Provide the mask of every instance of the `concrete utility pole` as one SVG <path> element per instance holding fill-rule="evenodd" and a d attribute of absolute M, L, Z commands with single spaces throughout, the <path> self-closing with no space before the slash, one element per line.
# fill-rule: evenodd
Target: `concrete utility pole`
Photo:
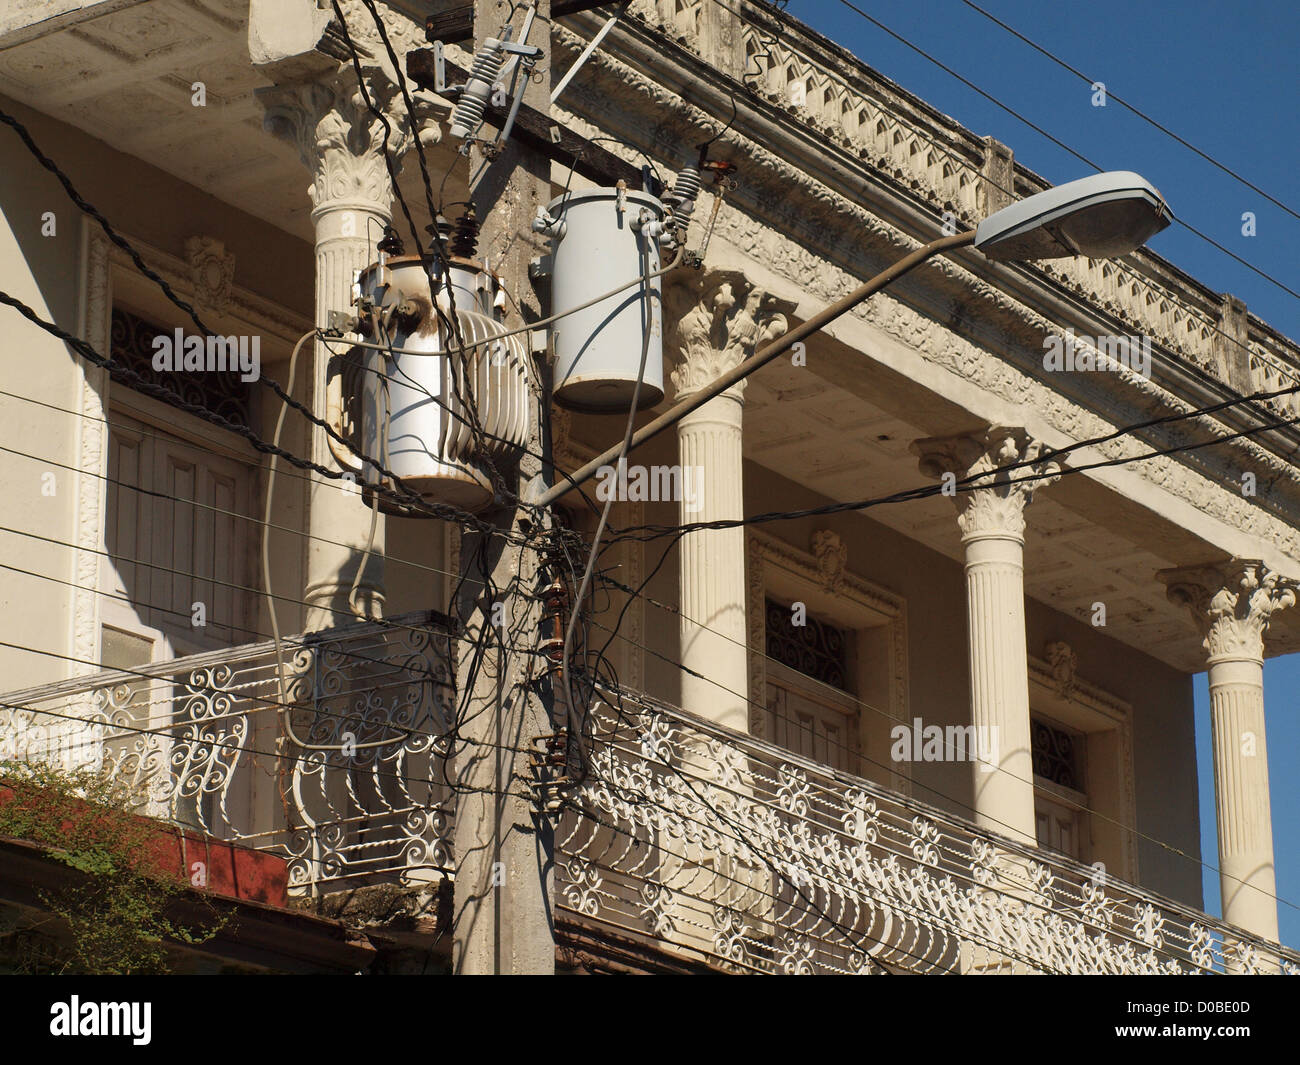
<path fill-rule="evenodd" d="M 553 893 L 554 826 L 529 796 L 530 768 L 528 751 L 536 738 L 555 732 L 549 709 L 551 699 L 542 659 L 528 651 L 539 643 L 544 578 L 537 553 L 499 535 L 488 539 L 467 531 L 462 541 L 459 616 L 466 620 L 458 665 L 458 692 L 466 721 L 455 766 L 458 794 L 454 830 L 453 971 L 458 974 L 553 973 L 555 955 Z M 550 200 L 550 161 L 512 138 L 488 166 L 471 194 L 482 226 L 479 249 L 515 301 L 540 317 L 528 270 L 529 260 L 541 251 L 530 228 L 537 209 Z M 474 0 L 473 25 L 476 50 L 489 37 L 499 37 L 506 8 L 495 0 Z M 514 540 L 539 534 L 526 510 L 509 506 L 483 515 Z M 530 40 L 544 50 L 538 67 L 550 71 L 549 0 L 538 0 Z M 543 472 L 540 461 L 525 453 L 517 472 L 503 469 L 507 488 L 523 498 L 527 484 Z M 525 104 L 549 113 L 550 76 L 537 80 L 521 78 Z M 543 453 L 544 395 L 533 409 L 527 450 Z M 478 173 L 485 158 L 476 145 L 469 158 L 469 175 Z M 519 39 L 525 11 L 515 19 L 515 40 Z M 495 602 L 484 585 L 498 590 Z M 512 316 L 510 328 L 524 324 Z"/>

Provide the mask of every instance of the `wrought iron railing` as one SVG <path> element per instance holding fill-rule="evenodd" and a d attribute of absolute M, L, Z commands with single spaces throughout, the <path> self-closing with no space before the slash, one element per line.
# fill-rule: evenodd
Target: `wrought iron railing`
<path fill-rule="evenodd" d="M 588 773 L 559 827 L 557 905 L 585 921 L 603 924 L 618 934 L 733 970 L 784 973 L 965 972 L 1125 973 L 1300 972 L 1300 954 L 1241 932 L 1186 906 L 1105 876 L 1099 870 L 997 835 L 898 793 L 670 709 L 624 695 L 620 709 L 601 708 Z"/>
<path fill-rule="evenodd" d="M 1300 971 L 1300 955 L 1059 855 L 1018 843 L 888 789 L 625 692 L 618 708 L 599 703 L 586 777 L 566 802 L 557 831 L 557 905 L 563 918 L 726 970 L 762 972 L 1037 972 L 1164 973 Z M 282 701 L 271 643 L 242 646 L 124 671 L 101 673 L 0 696 L 0 759 L 91 769 L 126 786 L 142 813 L 284 856 L 292 893 L 319 894 L 371 883 L 420 884 L 452 875 L 452 798 L 444 759 L 454 706 L 451 638 L 442 617 L 422 614 L 284 640 L 288 698 Z"/>
<path fill-rule="evenodd" d="M 449 795 L 442 760 L 449 723 L 453 677 L 449 632 L 441 616 L 425 613 L 283 640 L 287 698 L 281 699 L 274 647 L 270 642 L 240 646 L 116 672 L 105 672 L 0 696 L 0 759 L 91 770 L 123 786 L 141 813 L 284 856 L 287 861 L 290 893 L 311 894 L 375 882 L 413 883 L 440 879 L 451 867 Z"/>

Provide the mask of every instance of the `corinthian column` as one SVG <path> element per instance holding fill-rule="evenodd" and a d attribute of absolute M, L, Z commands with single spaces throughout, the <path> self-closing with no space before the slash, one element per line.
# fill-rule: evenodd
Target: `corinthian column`
<path fill-rule="evenodd" d="M 682 707 L 695 715 L 740 731 L 748 731 L 748 690 L 745 552 L 743 527 L 687 533 L 680 545 Z M 746 281 L 738 271 L 711 271 L 690 282 L 668 287 L 670 319 L 676 321 L 680 361 L 671 375 L 678 399 L 687 398 L 753 354 L 756 346 L 786 330 L 785 313 L 792 309 Z M 744 381 L 684 417 L 677 425 L 681 470 L 680 517 L 683 524 L 744 518 L 742 426 Z"/>
<path fill-rule="evenodd" d="M 911 445 L 924 474 L 938 478 L 950 473 L 949 484 L 1022 462 L 1031 463 L 1014 471 L 980 478 L 975 489 L 953 491 L 965 553 L 969 652 L 968 657 L 972 723 L 976 726 L 977 759 L 974 764 L 974 802 L 976 824 L 1033 845 L 1036 841 L 1029 708 L 1023 572 L 1024 511 L 1036 488 L 1057 478 L 1060 464 L 1037 461 L 1044 448 L 1020 429 L 996 427 L 978 435 L 922 440 Z"/>
<path fill-rule="evenodd" d="M 1276 942 L 1278 929 L 1265 730 L 1263 686 L 1264 637 L 1273 614 L 1296 603 L 1296 585 L 1254 560 L 1235 560 L 1228 564 L 1163 570 L 1157 576 L 1167 584 L 1169 599 L 1188 608 L 1203 638 L 1208 660 L 1222 908 L 1224 921 Z"/>
<path fill-rule="evenodd" d="M 365 58 L 362 66 L 364 82 L 371 101 L 387 121 L 388 130 L 368 107 L 350 62 L 315 81 L 260 90 L 266 130 L 295 146 L 312 176 L 309 188 L 316 252 L 315 325 L 326 327 L 329 311 L 349 311 L 354 274 L 375 258 L 374 246 L 392 217 L 392 185 L 385 160 L 385 150 L 395 169 L 413 138 L 394 72 L 383 59 Z M 369 540 L 370 516 L 359 491 L 349 491 L 349 483 L 313 476 L 309 491 L 306 578 L 303 599 L 309 604 L 305 625 L 312 630 L 348 622 L 351 615 L 347 596 Z M 379 517 L 371 553 L 358 589 L 358 607 L 375 616 L 382 611 L 384 519 Z M 336 403 L 329 403 L 328 370 L 330 351 L 318 343 L 311 365 L 309 402 L 315 414 L 343 430 Z M 310 455 L 315 462 L 355 470 L 358 481 L 366 479 L 355 458 L 317 426 L 313 431 Z M 358 44 L 364 53 L 368 43 L 357 24 Z"/>

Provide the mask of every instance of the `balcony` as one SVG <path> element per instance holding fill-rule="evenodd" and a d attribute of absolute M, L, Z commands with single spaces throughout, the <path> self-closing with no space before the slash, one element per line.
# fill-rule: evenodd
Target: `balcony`
<path fill-rule="evenodd" d="M 1019 844 L 895 792 L 637 696 L 607 692 L 594 717 L 587 777 L 568 795 L 556 827 L 558 924 L 654 958 L 732 972 L 795 973 L 1300 973 L 1300 953 L 1255 938 L 1197 911 L 1052 853 Z M 96 770 L 129 786 L 142 814 L 281 856 L 287 862 L 290 896 L 324 896 L 375 883 L 416 887 L 455 877 L 446 758 L 454 701 L 451 635 L 442 616 L 425 613 L 284 640 L 288 699 L 280 700 L 274 645 L 259 643 L 123 671 L 92 674 L 0 698 L 0 758 Z"/>
<path fill-rule="evenodd" d="M 1027 847 L 885 788 L 799 757 L 770 744 L 702 723 L 681 711 L 624 696 L 618 710 L 606 705 L 598 716 L 589 775 L 557 832 L 560 873 L 556 903 L 574 917 L 735 972 L 796 973 L 1300 973 L 1300 954 L 1251 937 L 1191 908 L 1116 880 L 1054 853 Z"/>
<path fill-rule="evenodd" d="M 385 881 L 408 885 L 442 879 L 450 867 L 448 806 L 439 738 L 448 736 L 453 676 L 446 620 L 433 613 L 283 640 L 287 698 L 281 701 L 274 644 L 266 641 L 116 672 L 103 672 L 5 695 L 0 702 L 0 759 L 43 762 L 66 770 L 89 769 L 125 786 L 141 813 L 224 840 L 276 853 L 287 861 L 289 894 L 318 895 Z"/>

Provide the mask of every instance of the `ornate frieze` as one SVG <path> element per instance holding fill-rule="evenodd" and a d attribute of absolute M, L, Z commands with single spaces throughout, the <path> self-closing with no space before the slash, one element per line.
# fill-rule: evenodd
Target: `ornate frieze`
<path fill-rule="evenodd" d="M 1274 613 L 1295 605 L 1297 582 L 1268 569 L 1257 560 L 1234 560 L 1229 563 L 1163 570 L 1157 576 L 1167 585 L 1170 601 L 1187 607 L 1202 636 L 1211 661 L 1229 659 L 1263 660 L 1263 639 Z"/>
<path fill-rule="evenodd" d="M 810 38 L 800 26 L 786 23 L 774 29 L 763 11 L 747 9 L 734 30 L 743 40 L 746 86 L 755 94 L 801 121 L 821 138 L 841 146 L 912 193 L 920 192 L 937 210 L 951 212 L 963 226 L 1016 200 L 1048 186 L 1036 176 L 1017 167 L 1008 148 L 989 138 L 979 138 L 936 113 L 920 109 L 834 46 Z M 1147 335 L 1178 352 L 1181 357 L 1243 392 L 1265 389 L 1268 377 L 1300 382 L 1296 351 L 1236 336 L 1224 310 L 1201 292 L 1182 287 L 1154 257 L 1140 254 L 1129 260 L 1064 259 L 1029 266 L 1127 322 L 1126 330 Z M 708 30 L 700 27 L 699 3 L 635 4 L 631 14 L 667 31 L 688 50 L 713 63 Z M 1213 350 L 1224 340 L 1236 350 L 1227 364 Z M 1272 405 L 1289 409 L 1287 396 Z"/>
<path fill-rule="evenodd" d="M 789 157 L 750 141 L 724 140 L 732 160 L 744 158 L 746 182 L 719 212 L 714 237 L 762 263 L 819 302 L 833 302 L 855 287 L 882 255 L 897 256 L 916 244 L 883 218 L 831 190 Z M 885 293 L 859 306 L 851 314 L 990 395 L 1036 412 L 1047 426 L 1073 439 L 1104 436 L 1117 424 L 1188 410 L 1194 406 L 1154 379 L 1093 375 L 1064 394 L 1061 381 L 1043 381 L 1001 350 L 995 351 Z M 1286 521 L 1244 502 L 1225 471 L 1249 468 L 1273 483 L 1272 500 L 1282 507 L 1300 507 L 1300 484 L 1291 465 L 1253 441 L 1244 439 L 1179 456 L 1161 456 L 1124 466 L 1127 474 L 1146 480 L 1215 520 L 1268 542 L 1300 560 L 1300 534 Z M 560 114 L 570 126 L 594 135 L 612 128 L 671 158 L 684 130 L 700 127 L 701 110 L 630 64 L 641 54 L 627 42 L 619 59 L 606 48 L 596 53 L 565 101 L 576 113 Z M 1215 320 L 1206 308 L 1136 272 L 1134 263 L 1079 261 L 1043 270 L 1061 284 L 1064 271 L 1085 270 L 1092 281 L 1081 290 L 1097 313 L 1113 314 L 1130 331 L 1152 336 L 1158 362 L 1204 363 Z M 1003 347 L 1041 351 L 1042 340 L 1062 326 L 954 261 L 939 258 L 927 271 L 926 282 L 964 307 L 966 318 L 976 314 L 1001 336 Z M 1182 422 L 1156 437 L 1157 445 L 1173 445 L 1227 432 L 1215 418 L 1199 417 Z M 1100 459 L 1124 460 L 1151 450 L 1145 442 L 1122 436 L 1095 447 Z M 580 36 L 557 28 L 556 49 L 575 55 L 584 42 Z M 1255 376 L 1282 372 L 1261 356 L 1251 360 Z M 852 233 L 852 249 L 827 242 L 828 233 Z M 1159 328 L 1148 316 L 1156 310 L 1170 318 L 1173 330 Z M 634 161 L 635 150 L 612 144 L 610 149 Z M 601 130 L 582 117 L 600 115 Z M 752 203 L 761 201 L 771 209 L 755 211 Z M 646 115 L 656 116 L 643 130 Z"/>
<path fill-rule="evenodd" d="M 985 535 L 1007 535 L 1023 538 L 1025 526 L 1023 511 L 1037 489 L 1053 482 L 1059 477 L 1062 467 L 1059 462 L 1039 459 L 1046 449 L 1040 441 L 1033 440 L 1022 428 L 993 427 L 981 434 L 925 439 L 914 442 L 911 449 L 918 457 L 921 473 L 938 478 L 951 473 L 959 523 L 964 539 Z M 980 478 L 975 487 L 955 487 L 972 476 Z M 999 472 L 1010 466 L 1020 467 L 1007 472 Z"/>

